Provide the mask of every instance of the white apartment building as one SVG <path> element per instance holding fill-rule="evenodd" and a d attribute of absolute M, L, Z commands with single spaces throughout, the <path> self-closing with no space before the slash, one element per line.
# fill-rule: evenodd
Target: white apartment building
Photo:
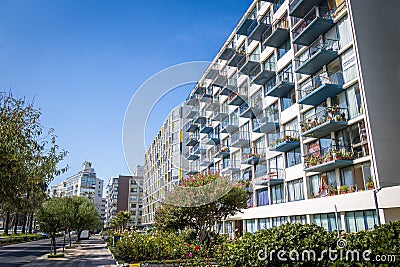
<path fill-rule="evenodd" d="M 93 201 L 96 206 L 101 217 L 102 223 L 103 223 L 105 216 L 105 204 L 102 197 L 103 193 L 103 180 L 96 177 L 96 173 L 90 162 L 84 161 L 82 170 L 76 174 L 68 178 L 59 184 L 51 186 L 50 195 L 51 197 L 76 196 L 83 196 L 88 198 Z"/>
<path fill-rule="evenodd" d="M 143 224 L 150 227 L 154 222 L 154 218 L 155 210 L 159 207 L 161 202 L 165 197 L 166 192 L 171 190 L 183 178 L 188 167 L 188 162 L 184 155 L 187 154 L 188 148 L 183 144 L 190 138 L 183 128 L 186 121 L 186 116 L 193 113 L 193 109 L 189 109 L 184 103 L 173 109 L 167 117 L 157 136 L 154 139 L 145 155 L 143 193 L 143 203 L 144 207 L 143 214 Z"/>
<path fill-rule="evenodd" d="M 340 228 L 349 232 L 370 229 L 375 225 L 400 218 L 400 182 L 396 158 L 400 150 L 396 117 L 399 95 L 395 55 L 399 52 L 395 43 L 389 41 L 396 25 L 372 18 L 368 14 L 394 14 L 392 6 L 374 1 L 344 0 L 319 0 L 267 1 L 255 0 L 241 19 L 219 52 L 211 65 L 192 91 L 186 103 L 191 108 L 186 117 L 187 123 L 180 129 L 190 135 L 184 145 L 188 148 L 189 174 L 217 172 L 235 179 L 248 181 L 251 194 L 247 209 L 222 224 L 222 230 L 230 234 L 234 228 L 241 232 L 249 232 L 280 225 L 286 222 L 314 223 L 332 231 Z M 145 171 L 145 221 L 150 224 L 154 218 L 152 214 L 164 197 L 163 192 L 149 188 L 165 187 L 171 177 L 181 178 L 177 174 L 170 176 L 163 165 L 169 158 L 163 154 L 171 150 L 160 151 L 170 134 L 164 134 L 164 126 L 146 154 Z"/>

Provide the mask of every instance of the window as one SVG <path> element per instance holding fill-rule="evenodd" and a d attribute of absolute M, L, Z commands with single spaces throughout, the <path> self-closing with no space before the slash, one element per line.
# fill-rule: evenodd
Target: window
<path fill-rule="evenodd" d="M 131 204 L 130 207 L 132 208 L 136 208 L 138 206 L 135 204 Z"/>
<path fill-rule="evenodd" d="M 277 227 L 282 225 L 283 224 L 287 223 L 288 221 L 287 222 L 287 217 L 281 216 L 283 217 L 273 217 L 272 220 L 272 226 L 276 226 Z"/>
<path fill-rule="evenodd" d="M 253 233 L 256 231 L 255 224 L 255 219 L 249 219 L 251 220 L 246 220 L 246 232 Z"/>
<path fill-rule="evenodd" d="M 364 211 L 346 212 L 345 216 L 346 224 L 346 231 L 349 232 L 358 232 L 358 231 L 374 229 L 375 225 L 379 224 L 378 223 L 376 213 L 373 209 L 368 211 Z"/>
<path fill-rule="evenodd" d="M 346 93 L 348 102 L 348 106 L 349 118 L 351 119 L 356 117 L 362 114 L 363 112 L 361 101 L 361 98 L 360 91 L 358 83 L 357 83 L 346 90 Z"/>
<path fill-rule="evenodd" d="M 353 185 L 354 185 L 353 168 L 354 167 L 348 167 L 340 170 L 341 172 L 341 185 L 347 185 L 349 187 Z"/>
<path fill-rule="evenodd" d="M 297 148 L 293 150 L 287 152 L 285 156 L 286 156 L 286 164 L 288 168 L 294 166 L 298 164 L 301 164 L 301 152 L 300 148 Z"/>
<path fill-rule="evenodd" d="M 264 188 L 256 191 L 257 197 L 257 206 L 264 206 L 269 205 L 268 190 L 268 188 Z"/>
<path fill-rule="evenodd" d="M 278 50 L 278 59 L 279 59 L 285 55 L 291 48 L 290 43 L 290 38 L 288 38 L 282 45 L 278 47 L 277 52 Z"/>
<path fill-rule="evenodd" d="M 281 184 L 277 185 L 271 186 L 271 203 L 274 204 L 284 203 L 285 202 L 284 195 L 284 188 L 283 184 Z"/>
<path fill-rule="evenodd" d="M 281 98 L 281 110 L 283 111 L 290 107 L 291 106 L 296 103 L 296 98 L 295 91 L 293 88 L 290 92 L 282 97 Z"/>
<path fill-rule="evenodd" d="M 224 224 L 224 233 L 227 234 L 231 234 L 232 232 L 232 222 L 230 221 L 225 221 Z"/>
<path fill-rule="evenodd" d="M 303 179 L 301 178 L 291 181 L 290 181 L 287 183 L 288 187 L 288 201 L 290 202 L 294 201 L 303 200 L 304 199 L 303 188 Z"/>
<path fill-rule="evenodd" d="M 346 15 L 344 18 L 337 22 L 337 26 L 339 37 L 339 44 L 341 48 L 345 47 L 345 46 L 351 42 L 352 42 L 352 33 L 350 25 L 349 17 Z"/>
<path fill-rule="evenodd" d="M 346 83 L 352 80 L 357 77 L 358 77 L 358 73 L 357 71 L 355 55 L 354 50 L 353 48 L 350 48 L 342 54 L 341 59 L 342 63 L 342 67 L 344 83 Z"/>
<path fill-rule="evenodd" d="M 306 224 L 306 216 L 304 215 L 299 215 L 295 216 L 290 216 L 290 222 L 293 223 L 297 223 Z"/>
<path fill-rule="evenodd" d="M 130 193 L 137 193 L 137 188 L 130 188 Z"/>
<path fill-rule="evenodd" d="M 270 220 L 269 218 L 262 218 L 258 219 L 258 230 L 262 230 L 267 229 L 271 227 Z"/>
<path fill-rule="evenodd" d="M 328 213 L 326 214 L 317 214 L 313 215 L 313 219 L 315 224 L 324 228 L 328 231 L 336 231 L 342 229 L 341 224 L 340 217 L 338 213 L 338 221 L 339 227 L 337 226 L 335 213 Z"/>

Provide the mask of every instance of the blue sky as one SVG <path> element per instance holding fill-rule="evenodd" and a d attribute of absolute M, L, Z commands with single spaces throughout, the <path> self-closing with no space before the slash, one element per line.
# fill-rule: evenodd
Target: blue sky
<path fill-rule="evenodd" d="M 153 74 L 169 66 L 184 62 L 201 60 L 211 61 L 252 1 L 248 0 L 189 1 L 67 0 L 0 0 L 0 91 L 9 91 L 19 97 L 25 96 L 29 99 L 35 98 L 35 105 L 43 111 L 42 124 L 55 129 L 60 147 L 70 152 L 62 164 L 71 166 L 68 173 L 57 177 L 54 182 L 58 182 L 80 170 L 84 160 L 91 161 L 99 177 L 107 181 L 112 176 L 128 173 L 123 154 L 121 137 L 124 114 L 131 98 L 137 88 Z M 175 90 L 159 102 L 150 117 L 146 131 L 146 141 L 156 134 L 170 109 L 184 100 L 191 88 L 186 86 Z"/>

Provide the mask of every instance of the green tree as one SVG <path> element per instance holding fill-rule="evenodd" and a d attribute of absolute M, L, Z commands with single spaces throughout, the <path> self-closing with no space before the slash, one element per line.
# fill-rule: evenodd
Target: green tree
<path fill-rule="evenodd" d="M 131 214 L 127 211 L 121 211 L 117 213 L 115 217 L 111 219 L 110 225 L 115 228 L 119 230 L 121 232 L 126 228 L 127 224 L 130 220 L 131 218 Z"/>
<path fill-rule="evenodd" d="M 54 254 L 57 254 L 56 247 L 56 233 L 64 229 L 63 212 L 64 214 L 64 201 L 62 198 L 54 197 L 43 203 L 42 207 L 38 210 L 36 215 L 41 231 L 49 234 L 51 238 L 51 242 Z"/>
<path fill-rule="evenodd" d="M 53 129 L 46 132 L 40 122 L 41 111 L 34 108 L 33 103 L 27 102 L 24 98 L 18 99 L 13 97 L 12 94 L 0 93 L 0 196 L 0 208 L 6 213 L 5 232 L 8 233 L 11 212 L 15 212 L 14 221 L 17 224 L 20 211 L 23 215 L 23 225 L 26 221 L 26 215 L 30 212 L 30 219 L 33 219 L 33 214 L 35 210 L 45 198 L 45 191 L 49 183 L 53 180 L 54 176 L 58 175 L 66 170 L 66 168 L 58 169 L 57 164 L 66 156 L 67 152 L 59 149 L 56 140 Z"/>
<path fill-rule="evenodd" d="M 80 242 L 80 236 L 83 230 L 94 230 L 100 227 L 100 215 L 98 211 L 93 202 L 91 202 L 88 198 L 84 197 L 73 197 L 74 212 L 74 216 L 72 220 L 72 224 L 71 229 L 76 229 L 78 236 L 78 242 Z"/>
<path fill-rule="evenodd" d="M 187 191 L 177 189 L 167 196 L 166 200 L 160 208 L 156 211 L 155 220 L 155 225 L 158 230 L 181 230 L 188 228 L 195 230 L 199 239 L 202 244 L 211 242 L 211 234 L 213 226 L 218 222 L 224 220 L 229 216 L 233 216 L 242 209 L 247 207 L 248 194 L 241 186 L 233 186 L 231 182 L 224 178 L 216 174 L 209 174 L 207 175 L 199 175 L 184 181 L 182 185 L 183 188 L 195 188 L 200 190 L 191 191 L 194 195 L 187 195 Z M 196 205 L 208 197 L 209 198 L 204 205 Z M 197 204 L 192 207 L 185 201 L 189 200 Z M 176 203 L 185 204 L 179 206 L 166 203 Z M 226 191 L 225 194 L 220 193 Z"/>

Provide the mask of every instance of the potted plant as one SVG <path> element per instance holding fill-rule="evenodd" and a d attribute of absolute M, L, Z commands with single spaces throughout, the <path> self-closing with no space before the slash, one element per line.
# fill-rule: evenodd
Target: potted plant
<path fill-rule="evenodd" d="M 352 193 L 356 191 L 356 186 L 354 185 L 350 185 L 349 190 L 350 193 Z"/>
<path fill-rule="evenodd" d="M 343 156 L 343 154 L 341 150 L 337 151 L 336 152 L 336 158 L 334 159 L 338 160 L 342 160 Z"/>
<path fill-rule="evenodd" d="M 347 185 L 342 185 L 342 187 L 341 185 L 339 189 L 340 193 L 340 194 L 344 194 L 348 193 L 349 188 L 348 187 Z"/>
<path fill-rule="evenodd" d="M 325 156 L 325 161 L 328 162 L 333 160 L 333 157 L 332 152 L 328 152 Z"/>
<path fill-rule="evenodd" d="M 330 183 L 328 186 L 328 195 L 330 196 L 337 195 L 337 184 L 335 183 Z"/>
<path fill-rule="evenodd" d="M 369 190 L 373 190 L 374 188 L 374 183 L 373 179 L 371 175 L 370 174 L 367 178 L 366 188 Z"/>

